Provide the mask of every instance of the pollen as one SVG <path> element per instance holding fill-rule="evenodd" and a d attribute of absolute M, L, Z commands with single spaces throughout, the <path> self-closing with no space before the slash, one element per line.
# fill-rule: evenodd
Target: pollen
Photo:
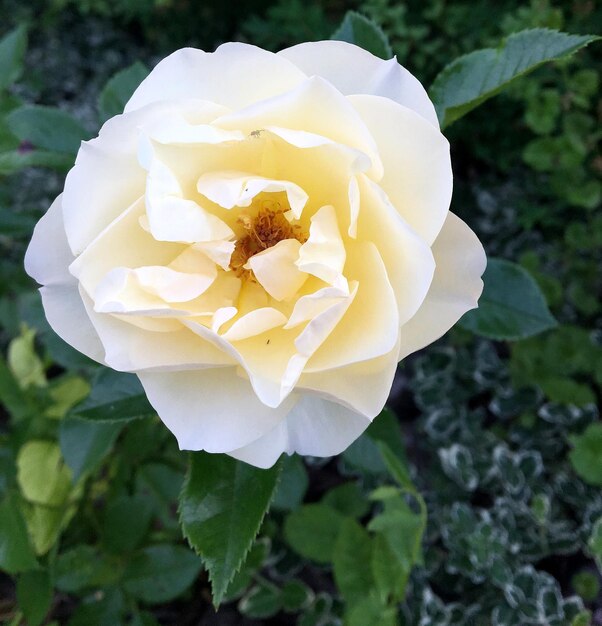
<path fill-rule="evenodd" d="M 230 263 L 230 269 L 235 272 L 237 276 L 253 279 L 252 271 L 244 268 L 249 258 L 260 252 L 274 246 L 281 241 L 294 238 L 303 244 L 307 239 L 299 224 L 293 224 L 284 216 L 285 210 L 279 202 L 264 200 L 255 216 L 243 212 L 236 221 L 242 228 L 242 236 L 237 239 Z"/>

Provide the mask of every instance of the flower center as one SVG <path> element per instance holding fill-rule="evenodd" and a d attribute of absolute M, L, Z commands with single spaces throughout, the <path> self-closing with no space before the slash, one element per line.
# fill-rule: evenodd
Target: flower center
<path fill-rule="evenodd" d="M 240 277 L 252 277 L 252 271 L 244 268 L 244 266 L 250 258 L 256 254 L 274 246 L 281 241 L 288 239 L 295 239 L 304 244 L 308 237 L 303 233 L 301 225 L 297 223 L 292 223 L 284 216 L 288 208 L 283 208 L 279 202 L 268 200 L 263 200 L 254 216 L 246 212 L 242 212 L 236 222 L 241 225 L 243 233 L 238 239 L 231 257 L 230 268 Z"/>

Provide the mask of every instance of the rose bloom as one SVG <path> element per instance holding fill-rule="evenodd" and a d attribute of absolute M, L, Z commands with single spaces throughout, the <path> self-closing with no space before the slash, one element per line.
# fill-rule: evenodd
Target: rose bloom
<path fill-rule="evenodd" d="M 399 360 L 439 338 L 467 311 L 477 305 L 486 261 L 483 248 L 471 230 L 449 210 L 452 175 L 448 142 L 440 132 L 435 110 L 421 84 L 393 59 L 385 61 L 344 42 L 325 41 L 298 45 L 274 54 L 244 43 L 224 44 L 214 54 L 191 48 L 179 50 L 159 63 L 130 98 L 124 113 L 106 122 L 96 139 L 83 143 L 62 192 L 36 227 L 25 260 L 27 272 L 40 283 L 45 314 L 56 332 L 79 351 L 116 370 L 137 374 L 153 407 L 184 449 L 222 452 L 260 467 L 270 467 L 283 452 L 327 457 L 341 452 L 362 433 L 385 404 Z"/>

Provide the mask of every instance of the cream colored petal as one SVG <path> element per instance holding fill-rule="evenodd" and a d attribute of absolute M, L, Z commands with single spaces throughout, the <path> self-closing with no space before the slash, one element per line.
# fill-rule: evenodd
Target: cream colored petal
<path fill-rule="evenodd" d="M 224 270 L 228 270 L 232 254 L 234 251 L 236 245 L 235 241 L 227 241 L 221 240 L 219 241 L 212 241 L 195 243 L 193 247 L 207 256 L 213 262 Z"/>
<path fill-rule="evenodd" d="M 301 245 L 297 239 L 286 239 L 267 249 L 252 256 L 245 265 L 245 269 L 251 269 L 258 281 L 268 294 L 278 301 L 282 301 L 293 297 L 303 285 L 308 277 L 306 273 L 298 268 L 296 264 L 299 258 Z"/>
<path fill-rule="evenodd" d="M 168 266 L 172 270 L 182 273 L 195 274 L 200 274 L 206 276 L 211 282 L 215 279 L 217 272 L 216 265 L 214 261 L 210 259 L 203 249 L 201 244 L 194 244 L 184 249 Z M 212 243 L 222 243 L 220 242 L 209 242 Z"/>
<path fill-rule="evenodd" d="M 352 242 L 347 247 L 348 256 L 345 271 L 350 283 L 356 280 L 359 286 L 355 299 L 345 314 L 329 336 L 311 358 L 304 371 L 315 372 L 326 370 L 361 361 L 372 359 L 389 353 L 397 342 L 399 335 L 399 317 L 394 293 L 387 275 L 386 269 L 375 245 L 369 242 Z"/>
<path fill-rule="evenodd" d="M 210 124 L 191 124 L 183 115 L 156 121 L 141 127 L 149 139 L 160 144 L 177 145 L 200 144 L 217 144 L 242 141 L 246 138 L 244 133 L 234 130 L 229 131 L 221 129 Z M 228 111 L 224 107 L 214 106 L 214 118 L 224 114 Z"/>
<path fill-rule="evenodd" d="M 350 294 L 349 289 L 342 290 L 335 287 L 325 287 L 314 292 L 300 297 L 295 303 L 293 310 L 285 327 L 285 329 L 293 328 L 301 324 L 309 321 L 317 317 L 335 304 L 350 298 Z"/>
<path fill-rule="evenodd" d="M 94 311 L 101 313 L 138 314 L 142 313 L 154 315 L 159 315 L 164 312 L 171 312 L 171 307 L 159 298 L 142 289 L 130 268 L 118 267 L 109 271 L 101 280 L 94 291 Z"/>
<path fill-rule="evenodd" d="M 90 358 L 100 363 L 105 363 L 105 350 L 84 306 L 76 280 L 72 279 L 70 283 L 54 284 L 40 288 L 42 302 L 46 319 L 56 334 L 68 344 Z"/>
<path fill-rule="evenodd" d="M 261 334 L 231 343 L 208 328 L 191 320 L 182 319 L 183 323 L 200 336 L 212 342 L 238 362 L 247 374 L 258 398 L 268 406 L 280 406 L 291 393 L 308 360 L 326 339 L 339 322 L 353 301 L 356 292 L 355 287 L 349 296 L 331 302 L 329 307 L 320 310 L 301 332 L 276 327 Z"/>
<path fill-rule="evenodd" d="M 106 364 L 119 371 L 133 371 L 138 372 L 143 370 L 164 371 L 231 365 L 235 363 L 233 359 L 210 343 L 200 338 L 183 326 L 179 329 L 166 332 L 149 330 L 120 319 L 113 315 L 94 312 L 92 301 L 84 292 L 80 291 L 88 315 L 106 351 L 105 360 Z"/>
<path fill-rule="evenodd" d="M 284 191 L 294 216 L 299 218 L 308 199 L 308 195 L 297 185 L 289 181 L 264 178 L 243 172 L 231 171 L 219 171 L 203 174 L 198 181 L 197 190 L 211 201 L 227 209 L 231 209 L 236 206 L 241 207 L 249 207 L 256 196 L 262 192 L 271 193 Z"/>
<path fill-rule="evenodd" d="M 363 416 L 335 403 L 304 393 L 284 420 L 268 433 L 247 446 L 228 452 L 229 455 L 253 465 L 265 468 L 272 466 L 283 452 L 323 457 L 336 455 L 345 450 L 369 425 L 370 421 Z"/>
<path fill-rule="evenodd" d="M 157 411 L 162 420 L 177 438 L 180 448 L 184 450 L 206 450 L 210 452 L 227 452 L 250 443 L 275 427 L 290 410 L 292 400 L 275 409 L 263 405 L 254 394 L 248 381 L 238 376 L 234 367 L 213 369 L 157 373 L 143 372 L 138 374 L 151 404 Z"/>
<path fill-rule="evenodd" d="M 228 341 L 239 341 L 260 334 L 277 327 L 282 326 L 286 323 L 287 319 L 280 311 L 271 307 L 264 307 L 250 312 L 237 319 L 227 331 L 221 336 Z"/>
<path fill-rule="evenodd" d="M 300 44 L 280 51 L 278 55 L 288 59 L 309 76 L 317 75 L 326 79 L 345 95 L 366 94 L 386 97 L 413 110 L 438 128 L 438 121 L 434 107 L 421 83 L 394 58 L 386 61 L 377 57 L 355 45 L 339 41 L 320 41 Z"/>
<path fill-rule="evenodd" d="M 348 100 L 329 83 L 317 76 L 303 82 L 294 89 L 219 118 L 214 123 L 226 129 L 240 129 L 250 133 L 254 131 L 276 126 L 320 135 L 365 153 L 371 160 L 372 166 L 370 173 L 376 180 L 382 176 L 382 163 L 374 140 L 362 120 Z"/>
<path fill-rule="evenodd" d="M 399 341 L 388 354 L 371 360 L 342 366 L 338 368 L 317 373 L 304 373 L 299 380 L 296 389 L 300 392 L 306 390 L 316 393 L 326 399 L 343 405 L 354 411 L 360 413 L 369 419 L 376 417 L 382 410 L 389 395 L 397 367 L 399 348 Z"/>
<path fill-rule="evenodd" d="M 357 222 L 360 210 L 360 194 L 358 181 L 356 176 L 352 176 L 349 183 L 348 192 L 350 213 L 349 220 L 348 235 L 354 239 L 357 235 Z"/>
<path fill-rule="evenodd" d="M 140 199 L 124 212 L 98 236 L 70 266 L 71 273 L 79 279 L 83 287 L 93 298 L 97 283 L 112 269 L 116 267 L 128 267 L 132 268 L 151 265 L 167 266 L 183 249 L 181 245 L 156 241 L 151 235 L 140 226 L 139 219 L 144 212 L 144 201 Z"/>
<path fill-rule="evenodd" d="M 330 285 L 340 284 L 340 280 L 345 265 L 346 255 L 345 247 L 339 231 L 334 206 L 328 205 L 322 207 L 312 216 L 308 240 L 300 247 L 298 260 L 296 264 L 300 271 L 314 275 Z"/>
<path fill-rule="evenodd" d="M 162 308 L 171 309 L 169 303 L 183 303 L 197 298 L 208 289 L 218 275 L 215 265 L 211 264 L 210 271 L 204 274 L 179 272 L 164 266 L 150 266 L 132 269 L 120 267 L 110 270 L 100 282 L 95 291 L 95 310 L 99 312 L 118 312 L 123 313 L 133 310 L 141 311 L 145 309 L 155 308 Z M 114 304 L 122 304 L 125 308 L 115 309 Z"/>
<path fill-rule="evenodd" d="M 358 239 L 372 241 L 377 247 L 385 265 L 390 282 L 395 294 L 399 315 L 400 324 L 407 322 L 417 311 L 426 296 L 435 272 L 435 262 L 431 250 L 421 237 L 414 232 L 391 204 L 378 185 L 360 174 L 361 202 L 361 210 L 358 222 Z"/>
<path fill-rule="evenodd" d="M 251 45 L 239 43 L 229 43 L 221 46 L 213 53 L 208 53 L 192 48 L 185 48 L 177 51 L 161 61 L 135 91 L 125 108 L 126 112 L 134 110 L 153 102 L 163 100 L 167 97 L 174 99 L 197 98 L 217 103 L 232 108 L 238 108 L 283 92 L 291 89 L 306 76 L 291 63 L 276 55 Z"/>
<path fill-rule="evenodd" d="M 325 136 L 301 130 L 293 130 L 288 128 L 269 125 L 265 129 L 266 132 L 279 138 L 292 146 L 299 148 L 306 149 L 326 147 L 333 149 L 340 154 L 344 156 L 344 160 L 350 164 L 349 168 L 352 173 L 367 172 L 371 166 L 370 158 L 362 151 L 337 142 Z"/>
<path fill-rule="evenodd" d="M 349 100 L 372 133 L 384 165 L 384 176 L 378 183 L 386 193 L 392 204 L 413 229 L 431 246 L 442 227 L 448 211 L 452 193 L 452 173 L 448 142 L 437 128 L 413 111 L 385 98 L 377 96 L 360 95 L 350 96 Z"/>
<path fill-rule="evenodd" d="M 154 120 L 168 117 L 181 109 L 184 104 L 160 103 L 128 115 L 122 115 L 112 118 L 103 125 L 97 138 L 82 143 L 74 166 L 67 175 L 63 197 L 63 207 L 65 227 L 71 249 L 76 256 L 105 228 L 144 193 L 146 174 L 137 161 L 137 147 L 141 126 Z"/>
<path fill-rule="evenodd" d="M 45 285 L 59 284 L 73 281 L 68 268 L 74 257 L 67 243 L 62 214 L 62 196 L 58 195 L 45 214 L 35 226 L 32 237 L 26 252 L 24 262 L 26 272 L 40 284 Z"/>
<path fill-rule="evenodd" d="M 61 197 L 60 194 L 36 226 L 25 256 L 25 269 L 30 276 L 43 285 L 40 291 L 46 317 L 51 327 L 65 342 L 92 359 L 103 363 L 104 350 L 87 314 L 79 293 L 77 282 L 68 270 L 69 264 L 74 260 L 66 238 L 62 213 Z"/>
<path fill-rule="evenodd" d="M 450 212 L 442 230 L 432 248 L 436 264 L 436 269 L 431 286 L 422 306 L 418 311 L 401 329 L 401 343 L 399 357 L 401 359 L 436 340 L 446 332 L 469 310 L 477 307 L 483 287 L 481 278 L 486 266 L 486 256 L 481 244 L 476 236 L 463 221 Z"/>
<path fill-rule="evenodd" d="M 148 173 L 145 200 L 150 230 L 156 240 L 162 241 L 185 242 L 190 243 L 223 240 L 234 238 L 234 232 L 225 222 L 202 207 L 194 201 L 185 198 L 177 178 L 166 165 L 155 157 Z"/>

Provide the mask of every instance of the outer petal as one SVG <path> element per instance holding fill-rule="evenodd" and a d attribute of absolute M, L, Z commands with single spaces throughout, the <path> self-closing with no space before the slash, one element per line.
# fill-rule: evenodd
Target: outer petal
<path fill-rule="evenodd" d="M 25 268 L 28 274 L 44 286 L 40 291 L 47 319 L 54 331 L 65 341 L 79 351 L 96 361 L 103 362 L 104 351 L 100 340 L 91 323 L 79 293 L 77 282 L 69 272 L 68 267 L 73 257 L 66 238 L 62 215 L 61 196 L 58 196 L 49 209 L 36 226 L 25 256 Z"/>
<path fill-rule="evenodd" d="M 416 314 L 401 330 L 400 359 L 436 340 L 454 325 L 465 312 L 476 307 L 483 288 L 481 277 L 486 267 L 486 256 L 481 244 L 476 236 L 463 221 L 450 212 L 443 228 L 432 249 L 437 264 L 432 284 L 423 304 Z"/>
<path fill-rule="evenodd" d="M 421 83 L 394 58 L 386 61 L 377 57 L 355 45 L 338 41 L 321 41 L 304 43 L 282 50 L 278 54 L 292 62 L 309 76 L 317 75 L 326 79 L 345 95 L 366 94 L 382 96 L 393 100 L 413 110 L 435 126 L 439 126 L 434 107 Z"/>
<path fill-rule="evenodd" d="M 235 368 L 219 368 L 217 369 L 154 373 L 144 372 L 138 374 L 150 401 L 163 421 L 176 437 L 181 449 L 194 450 L 206 450 L 210 452 L 226 452 L 248 444 L 273 429 L 286 415 L 294 402 L 292 398 L 276 409 L 266 407 L 256 397 L 248 381 L 238 376 Z"/>
<path fill-rule="evenodd" d="M 376 141 L 384 167 L 384 175 L 379 184 L 388 196 L 391 202 L 410 225 L 430 246 L 441 229 L 449 208 L 452 192 L 452 173 L 448 142 L 439 130 L 413 111 L 390 100 L 377 96 L 359 95 L 348 98 L 361 116 Z"/>
<path fill-rule="evenodd" d="M 146 172 L 138 161 L 138 144 L 146 126 L 152 127 L 161 121 L 168 125 L 193 111 L 197 123 L 210 122 L 218 112 L 223 113 L 225 109 L 206 102 L 192 101 L 179 101 L 154 104 L 129 114 L 113 117 L 103 125 L 98 137 L 88 142 L 83 142 L 76 159 L 76 163 L 67 176 L 63 198 L 63 212 L 68 241 L 74 254 L 78 254 L 108 225 L 145 192 Z"/>
<path fill-rule="evenodd" d="M 363 152 L 370 157 L 372 164 L 371 173 L 376 180 L 382 176 L 382 164 L 374 139 L 358 114 L 348 100 L 329 83 L 318 77 L 313 77 L 302 82 L 294 89 L 218 118 L 213 123 L 225 129 L 242 130 L 251 133 L 271 128 L 280 127 L 320 135 Z"/>
<path fill-rule="evenodd" d="M 264 468 L 272 466 L 283 452 L 324 457 L 338 454 L 347 448 L 366 429 L 370 422 L 367 418 L 340 405 L 312 395 L 307 394 L 302 396 L 284 420 L 279 423 L 275 428 L 262 437 L 247 446 L 228 452 L 229 455 L 256 466 Z"/>
<path fill-rule="evenodd" d="M 105 348 L 104 363 L 119 371 L 128 371 L 139 372 L 143 370 L 162 371 L 208 368 L 234 364 L 234 360 L 210 343 L 194 335 L 187 329 L 174 323 L 175 328 L 168 328 L 169 332 L 152 329 L 154 318 L 140 318 L 140 325 L 119 318 L 113 315 L 95 313 L 92 301 L 81 288 L 80 293 L 88 315 Z"/>
<path fill-rule="evenodd" d="M 376 417 L 382 410 L 389 395 L 397 367 L 398 362 L 399 342 L 389 354 L 367 361 L 360 362 L 321 372 L 302 374 L 297 386 L 298 391 L 308 390 L 316 393 L 326 399 L 331 400 L 363 415 L 369 419 Z"/>
<path fill-rule="evenodd" d="M 304 73 L 293 64 L 283 58 L 254 46 L 240 43 L 230 43 L 220 46 L 213 54 L 192 48 L 185 48 L 175 52 L 160 62 L 135 91 L 125 108 L 125 112 L 129 112 L 151 103 L 165 99 L 167 93 L 171 99 L 194 98 L 204 99 L 233 108 L 238 108 L 291 89 L 305 77 Z"/>
<path fill-rule="evenodd" d="M 391 204 L 379 186 L 360 174 L 361 207 L 357 229 L 358 239 L 372 241 L 376 246 L 383 260 L 392 287 L 395 293 L 399 314 L 399 321 L 402 325 L 412 317 L 421 305 L 429 289 L 435 270 L 435 263 L 431 249 L 413 230 Z"/>

